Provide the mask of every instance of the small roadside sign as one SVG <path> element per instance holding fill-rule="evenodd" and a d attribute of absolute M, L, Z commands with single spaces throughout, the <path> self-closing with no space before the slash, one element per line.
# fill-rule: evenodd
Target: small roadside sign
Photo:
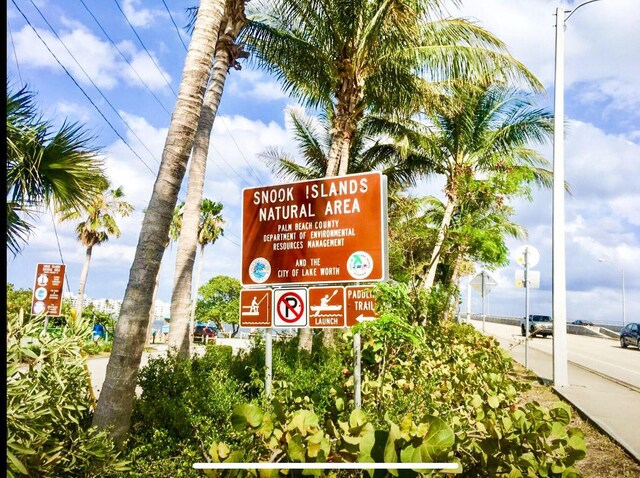
<path fill-rule="evenodd" d="M 31 315 L 59 316 L 61 312 L 62 295 L 66 266 L 63 264 L 43 264 L 39 263 L 36 268 L 36 275 L 33 289 L 33 293 L 31 309 Z"/>
<path fill-rule="evenodd" d="M 371 321 L 376 319 L 375 309 L 376 301 L 372 294 L 374 286 L 345 286 L 346 296 L 346 324 L 349 328 L 362 322 Z"/>
<path fill-rule="evenodd" d="M 312 287 L 308 289 L 309 297 L 309 327 L 344 327 L 345 321 L 345 288 L 338 286 L 331 287 Z"/>
<path fill-rule="evenodd" d="M 249 290 L 241 290 L 240 297 L 240 326 L 253 328 L 264 327 L 270 327 L 272 323 L 272 306 L 271 301 L 272 291 L 269 289 L 253 289 Z"/>
<path fill-rule="evenodd" d="M 525 245 L 519 247 L 515 252 L 513 257 L 515 258 L 516 262 L 522 266 L 535 267 L 538 263 L 540 259 L 540 255 L 538 250 L 534 247 L 529 245 Z"/>
<path fill-rule="evenodd" d="M 298 328 L 306 327 L 308 324 L 308 313 L 307 288 L 298 288 L 296 289 L 277 289 L 273 291 L 274 312 L 273 315 L 275 327 Z"/>
<path fill-rule="evenodd" d="M 498 284 L 496 280 L 492 277 L 491 277 L 487 271 L 483 271 L 478 274 L 471 280 L 470 285 L 479 293 L 483 296 L 485 296 L 491 292 Z"/>
<path fill-rule="evenodd" d="M 529 270 L 527 274 L 528 284 L 528 288 L 540 288 L 540 271 L 533 271 Z M 525 287 L 524 280 L 525 270 L 515 270 L 515 283 L 516 287 L 520 288 Z"/>

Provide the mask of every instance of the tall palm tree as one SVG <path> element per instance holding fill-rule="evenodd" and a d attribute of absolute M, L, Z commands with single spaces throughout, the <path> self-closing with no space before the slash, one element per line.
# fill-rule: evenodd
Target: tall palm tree
<path fill-rule="evenodd" d="M 197 234 L 197 242 L 200 247 L 200 256 L 197 274 L 195 280 L 195 290 L 198 290 L 202 266 L 204 259 L 204 250 L 207 245 L 212 244 L 223 234 L 223 229 L 224 221 L 221 214 L 223 207 L 221 203 L 205 198 L 202 203 Z M 176 347 L 178 351 L 178 355 L 185 358 L 190 357 L 192 338 L 192 324 L 195 314 L 195 297 L 192 304 L 187 303 L 180 306 L 187 310 L 187 314 L 178 314 L 174 315 L 173 312 L 176 307 L 174 300 L 178 295 L 176 289 L 179 283 L 176 277 L 172 297 L 172 303 L 171 308 L 172 312 L 169 336 L 169 347 Z M 184 211 L 181 218 L 184 222 Z"/>
<path fill-rule="evenodd" d="M 77 318 L 82 316 L 84 294 L 93 248 L 108 241 L 110 237 L 120 237 L 120 230 L 116 221 L 116 216 L 126 217 L 132 212 L 133 207 L 123 199 L 124 195 L 122 188 L 106 189 L 92 200 L 90 204 L 86 205 L 82 211 L 72 210 L 61 211 L 60 220 L 65 221 L 83 219 L 76 227 L 77 238 L 86 249 L 84 264 L 80 275 L 76 309 Z"/>
<path fill-rule="evenodd" d="M 33 226 L 30 221 L 42 208 L 51 205 L 56 209 L 79 209 L 91 202 L 94 196 L 102 191 L 106 184 L 102 162 L 95 147 L 91 146 L 92 138 L 79 124 L 64 122 L 56 132 L 52 122 L 43 118 L 38 112 L 34 103 L 35 95 L 25 87 L 15 91 L 7 84 L 7 120 L 6 124 L 7 152 L 7 246 L 14 256 L 20 252 L 26 243 Z"/>
<path fill-rule="evenodd" d="M 178 97 L 168 130 L 158 175 L 143 222 L 117 326 L 111 355 L 106 371 L 105 379 L 93 422 L 99 429 L 109 429 L 111 436 L 118 445 L 122 444 L 129 428 L 137 375 L 144 345 L 155 280 L 158 272 L 180 187 L 183 179 L 202 107 L 203 97 L 212 66 L 218 32 L 224 10 L 224 0 L 201 0 L 197 17 L 185 61 Z"/>
<path fill-rule="evenodd" d="M 491 178 L 496 189 L 488 193 L 492 200 L 502 200 L 507 196 L 521 193 L 520 185 L 532 183 L 548 187 L 551 183 L 552 172 L 544 168 L 549 163 L 531 147 L 551 139 L 552 133 L 552 117 L 550 113 L 535 106 L 533 97 L 523 91 L 490 81 L 474 85 L 464 82 L 453 84 L 441 98 L 428 109 L 428 128 L 422 139 L 422 145 L 431 166 L 435 168 L 435 173 L 445 176 L 445 208 L 429 264 L 423 280 L 424 288 L 432 288 L 442 249 L 451 220 L 463 197 L 470 192 L 468 188 L 472 180 L 485 176 Z"/>
<path fill-rule="evenodd" d="M 241 69 L 237 59 L 247 56 L 245 52 L 235 43 L 236 37 L 247 21 L 244 12 L 244 0 L 227 0 L 216 44 L 215 59 L 205 96 L 194 140 L 189 170 L 187 194 L 183 210 L 182 225 L 178 242 L 174 283 L 171 304 L 171 327 L 169 335 L 169 343 L 177 348 L 179 357 L 189 357 L 191 348 L 189 321 L 191 316 L 190 309 L 193 271 L 196 255 L 201 217 L 201 208 L 207 161 L 211 133 L 228 72 L 231 67 Z"/>
<path fill-rule="evenodd" d="M 540 84 L 523 66 L 509 55 L 503 43 L 484 29 L 466 20 L 443 18 L 444 0 L 297 0 L 263 0 L 250 3 L 249 24 L 240 35 L 251 55 L 250 60 L 262 68 L 275 74 L 288 92 L 312 107 L 330 108 L 334 111 L 331 144 L 325 176 L 343 175 L 348 171 L 349 151 L 363 114 L 368 110 L 387 112 L 413 108 L 416 100 L 430 90 L 430 82 L 459 76 L 468 77 L 478 74 L 522 79 L 540 89 Z"/>

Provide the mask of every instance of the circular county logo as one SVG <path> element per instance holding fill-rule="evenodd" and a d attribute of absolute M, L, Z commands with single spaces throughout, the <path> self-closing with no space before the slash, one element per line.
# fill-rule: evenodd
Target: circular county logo
<path fill-rule="evenodd" d="M 356 279 L 364 279 L 371 274 L 373 267 L 373 259 L 368 253 L 361 251 L 352 253 L 347 262 L 347 270 L 352 277 Z"/>
<path fill-rule="evenodd" d="M 46 288 L 42 287 L 40 287 L 36 289 L 35 294 L 36 299 L 40 300 L 41 301 L 45 299 L 47 295 L 47 291 Z"/>
<path fill-rule="evenodd" d="M 252 261 L 249 267 L 249 273 L 250 277 L 254 282 L 258 283 L 262 283 L 266 281 L 269 277 L 271 272 L 271 267 L 269 262 L 265 258 L 259 257 Z"/>

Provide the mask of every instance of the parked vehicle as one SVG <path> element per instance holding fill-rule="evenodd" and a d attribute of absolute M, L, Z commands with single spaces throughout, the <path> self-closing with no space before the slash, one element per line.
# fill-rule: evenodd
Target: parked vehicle
<path fill-rule="evenodd" d="M 529 315 L 529 336 L 533 337 L 537 335 L 544 337 L 549 336 L 553 334 L 553 324 L 551 316 L 541 315 Z M 521 335 L 524 336 L 526 335 L 526 319 L 522 317 L 521 322 Z"/>
<path fill-rule="evenodd" d="M 584 320 L 576 320 L 570 323 L 573 325 L 590 326 L 591 326 L 595 325 L 592 322 Z"/>
<path fill-rule="evenodd" d="M 194 341 L 200 341 L 205 342 L 210 340 L 214 340 L 217 336 L 217 328 L 212 326 L 197 324 L 194 329 Z"/>
<path fill-rule="evenodd" d="M 636 346 L 640 351 L 640 323 L 630 323 L 623 327 L 620 331 L 620 344 L 622 348 L 626 348 L 629 345 Z"/>

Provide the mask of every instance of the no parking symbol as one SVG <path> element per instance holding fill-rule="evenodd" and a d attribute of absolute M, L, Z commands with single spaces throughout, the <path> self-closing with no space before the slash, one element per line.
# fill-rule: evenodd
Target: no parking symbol
<path fill-rule="evenodd" d="M 304 287 L 299 289 L 282 289 L 274 290 L 274 326 L 279 327 L 293 327 L 295 328 L 306 327 L 308 322 L 307 301 L 307 291 Z"/>

